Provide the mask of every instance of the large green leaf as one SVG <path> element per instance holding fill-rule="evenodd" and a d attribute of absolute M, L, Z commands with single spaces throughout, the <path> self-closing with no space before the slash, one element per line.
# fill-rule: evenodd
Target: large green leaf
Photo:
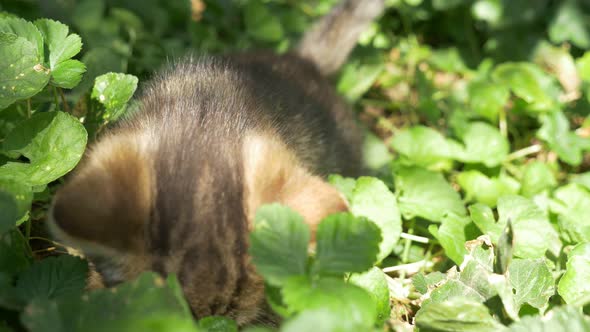
<path fill-rule="evenodd" d="M 363 322 L 358 322 L 352 323 L 347 319 L 342 319 L 341 313 L 336 313 L 328 309 L 321 309 L 307 310 L 296 316 L 293 319 L 286 321 L 279 331 L 284 332 L 318 331 L 327 332 L 347 332 L 370 331 L 370 324 Z M 246 332 L 271 332 L 269 331 L 248 331 Z"/>
<path fill-rule="evenodd" d="M 2 234 L 11 228 L 15 227 L 17 219 L 19 214 L 17 202 L 16 198 L 10 193 L 0 190 L 0 210 L 2 213 L 0 216 L 0 234 Z"/>
<path fill-rule="evenodd" d="M 569 242 L 573 243 L 586 242 L 590 242 L 590 217 L 588 213 L 588 208 L 590 205 L 590 192 L 583 188 L 577 184 L 570 184 L 556 190 L 554 194 L 555 201 L 552 205 L 552 210 L 558 214 L 558 218 L 560 235 Z"/>
<path fill-rule="evenodd" d="M 221 316 L 211 316 L 200 319 L 198 323 L 198 327 L 205 332 L 238 332 L 238 328 L 236 322 L 229 318 Z"/>
<path fill-rule="evenodd" d="M 514 290 L 514 297 L 516 305 L 519 307 L 525 303 L 527 303 L 534 307 L 541 309 L 546 305 L 550 297 L 555 293 L 554 280 L 550 270 L 543 259 L 515 259 L 509 266 L 509 277 L 510 283 Z"/>
<path fill-rule="evenodd" d="M 491 83 L 491 82 L 480 80 L 474 80 L 469 85 L 469 103 L 473 111 L 477 114 L 493 122 L 498 122 L 498 115 L 507 103 L 510 95 L 508 90 L 505 86 Z"/>
<path fill-rule="evenodd" d="M 31 258 L 27 255 L 28 249 L 27 244 L 19 231 L 15 229 L 13 229 L 4 233 L 0 233 L 0 271 L 9 275 L 12 276 L 26 269 L 31 264 Z"/>
<path fill-rule="evenodd" d="M 0 180 L 0 192 L 2 197 L 0 200 L 5 204 L 12 205 L 8 201 L 14 200 L 16 211 L 15 215 L 12 218 L 8 217 L 10 209 L 8 207 L 0 209 L 1 211 L 5 211 L 7 212 L 0 217 L 0 234 L 8 228 L 5 227 L 14 227 L 18 221 L 23 220 L 26 213 L 30 210 L 33 199 L 33 194 L 30 186 L 22 183 L 6 180 Z"/>
<path fill-rule="evenodd" d="M 578 136 L 570 130 L 569 121 L 563 112 L 554 112 L 550 114 L 546 114 L 541 116 L 542 127 L 538 130 L 537 135 L 538 137 L 548 143 L 549 147 L 555 152 L 556 152 L 560 159 L 569 164 L 575 166 L 579 165 L 582 161 L 582 149 L 585 147 L 583 141 L 588 141 L 588 138 L 585 139 Z"/>
<path fill-rule="evenodd" d="M 302 217 L 290 208 L 276 204 L 261 206 L 256 213 L 254 229 L 250 236 L 250 253 L 257 270 L 269 284 L 280 286 L 288 278 L 292 276 L 305 275 L 307 263 L 307 250 L 310 237 L 309 227 L 304 222 Z"/>
<path fill-rule="evenodd" d="M 16 101 L 29 98 L 41 91 L 47 84 L 50 78 L 49 71 L 43 67 L 43 55 L 39 53 L 37 46 L 23 37 L 10 33 L 0 32 L 0 109 L 5 108 Z"/>
<path fill-rule="evenodd" d="M 498 129 L 488 124 L 481 122 L 474 122 L 465 127 L 463 132 L 457 133 L 463 142 L 465 149 L 459 154 L 457 159 L 467 163 L 482 163 L 486 166 L 491 168 L 500 165 L 508 154 L 510 146 L 507 139 L 501 135 Z"/>
<path fill-rule="evenodd" d="M 376 267 L 374 267 L 370 270 L 361 274 L 352 274 L 349 279 L 349 282 L 358 286 L 366 290 L 371 295 L 376 305 L 377 313 L 376 326 L 382 326 L 389 317 L 390 319 L 390 314 L 391 310 L 390 305 L 390 294 L 386 277 L 383 271 Z"/>
<path fill-rule="evenodd" d="M 452 213 L 444 216 L 442 220 L 442 224 L 438 227 L 435 225 L 429 225 L 429 231 L 433 234 L 445 251 L 445 255 L 453 260 L 458 266 L 463 262 L 463 258 L 467 251 L 465 247 L 465 242 L 468 240 L 472 240 L 477 234 L 477 230 L 468 216 L 458 216 Z"/>
<path fill-rule="evenodd" d="M 500 330 L 503 326 L 492 317 L 486 306 L 481 303 L 467 299 L 458 297 L 446 301 L 430 305 L 419 310 L 415 318 L 416 326 L 422 331 L 456 331 L 491 332 Z"/>
<path fill-rule="evenodd" d="M 551 189 L 557 185 L 557 181 L 553 173 L 547 164 L 535 161 L 526 165 L 523 172 L 521 182 L 522 185 L 521 190 L 522 195 L 529 198 Z"/>
<path fill-rule="evenodd" d="M 59 22 L 49 19 L 40 19 L 35 21 L 35 25 L 43 35 L 45 44 L 48 46 L 50 67 L 53 71 L 58 64 L 71 58 L 80 52 L 82 45 L 80 37 L 75 34 L 68 35 L 69 29 L 67 26 Z"/>
<path fill-rule="evenodd" d="M 393 149 L 411 163 L 419 166 L 438 169 L 443 168 L 457 155 L 461 153 L 462 147 L 454 141 L 448 139 L 434 129 L 422 126 L 418 126 L 402 130 L 393 137 L 392 144 Z"/>
<path fill-rule="evenodd" d="M 491 178 L 476 170 L 469 170 L 458 174 L 457 179 L 458 184 L 462 187 L 466 194 L 466 200 L 474 200 L 479 203 L 485 204 L 492 207 L 495 207 L 499 198 L 504 195 L 517 194 L 519 190 L 520 184 L 516 180 L 505 174 L 502 174 L 498 177 Z"/>
<path fill-rule="evenodd" d="M 197 332 L 197 328 L 191 315 L 184 310 L 186 303 L 181 302 L 165 280 L 153 273 L 144 273 L 136 280 L 125 283 L 113 289 L 100 289 L 81 296 L 63 297 L 57 300 L 36 300 L 27 306 L 21 317 L 22 322 L 27 329 L 32 332 L 50 331 L 59 332 L 69 332 L 86 331 L 90 332 L 109 331 Z"/>
<path fill-rule="evenodd" d="M 133 95 L 137 87 L 138 79 L 133 75 L 117 73 L 107 73 L 96 78 L 91 97 L 95 99 L 105 107 L 106 111 L 103 117 L 106 120 L 115 120 L 123 114 L 127 103 Z"/>
<path fill-rule="evenodd" d="M 577 308 L 570 306 L 561 306 L 549 312 L 543 317 L 539 315 L 533 316 L 524 316 L 521 320 L 511 324 L 507 330 L 509 332 L 527 332 L 534 331 L 551 332 L 556 331 L 579 332 L 585 332 L 590 330 L 590 320 Z"/>
<path fill-rule="evenodd" d="M 8 162 L 0 167 L 0 178 L 15 181 L 33 186 L 44 185 L 64 175 L 74 168 L 82 156 L 87 142 L 87 135 L 84 128 L 77 119 L 63 112 L 50 112 L 46 113 L 37 113 L 31 118 L 18 124 L 8 135 L 3 143 L 3 149 L 13 157 L 21 155 L 29 159 L 30 163 L 18 162 Z"/>
<path fill-rule="evenodd" d="M 590 280 L 590 242 L 578 244 L 568 255 L 568 259 L 566 265 L 566 271 L 560 280 L 558 286 L 558 292 L 565 302 L 572 305 L 579 306 L 590 303 L 590 283 L 587 282 Z"/>
<path fill-rule="evenodd" d="M 466 214 L 465 208 L 460 196 L 450 185 L 445 179 L 442 174 L 415 167 L 397 167 L 394 171 L 395 184 L 399 207 L 403 215 L 406 219 L 410 219 L 416 216 L 422 217 L 434 222 L 441 222 L 444 215 L 448 213 L 454 213 L 461 216 Z"/>
<path fill-rule="evenodd" d="M 511 89 L 514 94 L 530 104 L 534 104 L 536 109 L 550 109 L 553 107 L 554 103 L 547 95 L 537 78 L 534 71 L 536 69 L 534 64 L 522 62 L 508 62 L 498 65 L 493 72 L 493 77 L 495 81 Z"/>
<path fill-rule="evenodd" d="M 371 268 L 376 261 L 379 253 L 379 245 L 382 240 L 380 229 L 372 222 L 364 218 L 355 217 L 349 213 L 337 213 L 324 218 L 318 226 L 316 235 L 317 251 L 312 271 L 315 273 L 329 275 L 339 275 L 348 272 L 364 272 Z"/>
<path fill-rule="evenodd" d="M 31 43 L 34 47 L 39 55 L 39 61 L 43 61 L 44 48 L 43 41 L 43 37 L 41 33 L 36 26 L 32 23 L 20 18 L 14 17 L 5 17 L 0 19 L 0 32 L 11 34 L 21 37 L 25 39 Z"/>
<path fill-rule="evenodd" d="M 352 213 L 356 216 L 366 217 L 372 221 L 380 228 L 382 239 L 377 259 L 378 263 L 390 254 L 398 240 L 402 231 L 401 217 L 396 198 L 389 190 L 383 182 L 375 178 L 367 177 L 360 177 L 356 182 L 350 198 L 350 208 Z"/>

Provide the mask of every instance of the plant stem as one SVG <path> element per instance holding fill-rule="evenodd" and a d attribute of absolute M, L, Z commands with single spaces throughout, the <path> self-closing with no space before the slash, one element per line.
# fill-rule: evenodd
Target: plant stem
<path fill-rule="evenodd" d="M 505 161 L 510 161 L 524 157 L 528 155 L 534 154 L 539 152 L 542 151 L 542 145 L 538 144 L 535 144 L 530 146 L 516 151 L 508 155 Z"/>
<path fill-rule="evenodd" d="M 503 136 L 507 138 L 508 136 L 507 123 L 506 112 L 505 108 L 501 108 L 499 112 L 499 129 L 502 135 Z"/>
<path fill-rule="evenodd" d="M 66 113 L 70 113 L 71 115 L 70 111 L 69 106 L 67 102 L 64 94 L 63 89 L 59 88 L 56 89 L 59 91 L 59 92 L 62 102 L 64 110 Z"/>
<path fill-rule="evenodd" d="M 405 241 L 404 250 L 402 254 L 402 261 L 403 263 L 407 263 L 409 258 L 409 254 L 412 241 L 412 239 L 410 238 L 405 238 Z M 415 221 L 416 220 L 412 219 L 408 230 L 408 234 L 412 235 L 414 233 L 414 229 Z M 406 274 L 406 270 L 401 270 L 400 277 L 401 279 L 405 279 Z"/>
<path fill-rule="evenodd" d="M 31 104 L 31 100 L 29 97 L 27 100 L 27 118 L 31 118 L 32 114 Z"/>
<path fill-rule="evenodd" d="M 59 112 L 59 99 L 58 94 L 57 87 L 53 87 L 54 93 L 54 100 L 57 112 L 58 110 Z"/>
<path fill-rule="evenodd" d="M 406 233 L 402 232 L 400 236 L 402 238 L 410 240 L 421 243 L 425 243 L 425 244 L 429 243 L 430 240 L 428 238 L 411 234 Z"/>

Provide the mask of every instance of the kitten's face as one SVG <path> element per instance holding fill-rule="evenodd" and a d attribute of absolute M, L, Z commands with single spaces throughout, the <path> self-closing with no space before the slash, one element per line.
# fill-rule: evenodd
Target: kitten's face
<path fill-rule="evenodd" d="M 347 209 L 346 204 L 336 190 L 317 177 L 311 175 L 302 168 L 286 148 L 271 138 L 255 135 L 242 141 L 240 149 L 242 156 L 233 155 L 228 159 L 216 151 L 219 164 L 214 160 L 203 161 L 195 168 L 180 167 L 176 169 L 161 167 L 168 161 L 159 159 L 161 155 L 147 147 L 145 135 L 118 133 L 107 137 L 96 144 L 68 182 L 56 194 L 50 214 L 50 229 L 55 236 L 67 244 L 82 251 L 94 265 L 106 288 L 135 278 L 144 271 L 151 270 L 165 275 L 173 273 L 178 277 L 186 297 L 195 316 L 224 315 L 232 317 L 241 325 L 259 319 L 265 307 L 263 280 L 257 275 L 248 253 L 248 233 L 256 208 L 263 204 L 277 201 L 290 206 L 301 213 L 314 230 L 317 223 L 328 214 Z"/>

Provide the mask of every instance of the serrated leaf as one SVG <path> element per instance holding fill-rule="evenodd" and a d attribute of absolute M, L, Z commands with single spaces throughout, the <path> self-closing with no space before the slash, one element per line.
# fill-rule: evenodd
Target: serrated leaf
<path fill-rule="evenodd" d="M 30 209 L 33 198 L 33 194 L 29 186 L 17 182 L 0 180 L 0 210 L 2 213 L 0 216 L 0 235 L 11 228 L 16 226 L 17 221 L 23 217 Z"/>
<path fill-rule="evenodd" d="M 419 310 L 415 318 L 416 326 L 422 331 L 469 331 L 478 332 L 491 331 L 489 332 L 497 331 L 502 328 L 501 324 L 493 319 L 486 306 L 481 303 L 472 300 L 461 298 L 454 298 L 444 302 L 432 304 Z"/>
<path fill-rule="evenodd" d="M 16 287 L 16 293 L 23 304 L 37 298 L 44 299 L 53 299 L 64 296 L 73 295 L 81 295 L 86 285 L 88 266 L 86 262 L 77 257 L 67 255 L 63 255 L 58 257 L 49 257 L 35 263 L 27 270 L 18 275 Z"/>
<path fill-rule="evenodd" d="M 51 84 L 58 87 L 69 89 L 71 89 L 78 85 L 82 79 L 82 75 L 85 73 L 86 69 L 85 65 L 81 62 L 77 60 L 67 60 L 57 64 L 52 72 L 52 77 Z"/>
<path fill-rule="evenodd" d="M 507 62 L 501 64 L 495 68 L 492 74 L 494 80 L 499 83 L 509 88 L 516 95 L 525 101 L 530 104 L 534 104 L 537 109 L 550 109 L 553 107 L 554 103 L 547 95 L 540 84 L 534 72 L 534 64 L 522 62 Z"/>
<path fill-rule="evenodd" d="M 465 208 L 460 196 L 450 185 L 445 179 L 442 174 L 415 167 L 411 168 L 407 167 L 398 167 L 394 171 L 394 178 L 399 207 L 405 219 L 410 219 L 416 216 L 422 217 L 434 222 L 441 222 L 444 215 L 448 213 L 453 213 L 457 215 L 462 216 L 466 214 Z"/>
<path fill-rule="evenodd" d="M 590 206 L 590 193 L 579 185 L 575 184 L 570 184 L 556 190 L 554 194 L 557 204 L 552 205 L 552 210 L 558 214 L 558 218 L 559 228 L 561 236 L 571 243 L 590 242 L 590 217 L 588 214 L 588 206 Z"/>
<path fill-rule="evenodd" d="M 381 181 L 375 178 L 367 177 L 362 177 L 357 180 L 350 199 L 350 208 L 352 213 L 356 216 L 365 217 L 372 221 L 380 228 L 382 239 L 377 260 L 379 262 L 389 255 L 397 243 L 402 231 L 401 218 L 400 212 L 398 208 L 396 198 L 394 194 L 390 192 L 386 185 Z"/>
<path fill-rule="evenodd" d="M 371 297 L 366 291 L 359 287 L 345 282 L 339 279 L 325 278 L 320 279 L 312 283 L 307 277 L 294 277 L 289 280 L 282 289 L 283 299 L 292 313 L 297 313 L 305 310 L 326 309 L 333 313 L 338 315 L 348 324 L 373 325 L 377 316 L 376 305 Z"/>
<path fill-rule="evenodd" d="M 553 173 L 547 164 L 538 161 L 534 161 L 526 165 L 523 172 L 521 182 L 521 194 L 526 197 L 529 198 L 553 188 L 558 184 Z"/>
<path fill-rule="evenodd" d="M 514 289 L 514 296 L 516 304 L 519 307 L 525 303 L 540 309 L 546 305 L 549 299 L 555 292 L 553 276 L 547 265 L 543 259 L 514 259 L 508 269 L 510 283 Z"/>
<path fill-rule="evenodd" d="M 580 306 L 590 303 L 590 283 L 587 282 L 590 280 L 590 242 L 587 242 L 576 245 L 568 255 L 568 259 L 566 265 L 566 271 L 560 280 L 558 286 L 558 290 L 559 294 L 569 305 Z"/>
<path fill-rule="evenodd" d="M 0 109 L 5 108 L 16 101 L 29 98 L 41 91 L 46 86 L 50 76 L 48 72 L 42 67 L 42 55 L 40 55 L 36 46 L 24 38 L 12 34 L 0 32 Z"/>
<path fill-rule="evenodd" d="M 482 163 L 489 168 L 497 166 L 501 164 L 507 156 L 510 148 L 508 141 L 505 137 L 503 137 L 498 129 L 486 123 L 480 122 L 469 123 L 464 132 L 457 133 L 463 142 L 465 149 L 457 157 L 458 160 L 468 163 Z"/>
<path fill-rule="evenodd" d="M 44 49 L 43 44 L 43 37 L 41 33 L 34 24 L 25 20 L 21 18 L 11 17 L 5 17 L 0 19 L 0 32 L 11 34 L 21 37 L 33 44 L 36 49 L 38 56 L 37 61 L 42 62 L 43 60 Z"/>
<path fill-rule="evenodd" d="M 349 213 L 338 213 L 329 216 L 323 219 L 317 228 L 316 237 L 317 248 L 316 257 L 312 270 L 315 273 L 326 275 L 339 275 L 348 272 L 363 272 L 371 268 L 376 261 L 379 250 L 379 245 L 382 239 L 380 229 L 372 222 L 364 218 L 357 218 Z"/>
<path fill-rule="evenodd" d="M 95 99 L 100 103 L 103 104 L 106 109 L 104 117 L 107 120 L 116 120 L 122 113 L 126 104 L 132 97 L 137 87 L 138 79 L 133 75 L 117 73 L 107 73 L 96 78 L 91 97 Z"/>
<path fill-rule="evenodd" d="M 457 182 L 463 189 L 466 193 L 466 200 L 474 200 L 479 203 L 485 204 L 491 207 L 495 207 L 497 203 L 498 198 L 505 195 L 516 194 L 518 193 L 520 185 L 516 180 L 505 174 L 501 174 L 499 177 L 491 178 L 476 170 L 470 170 L 458 174 L 457 178 Z"/>
<path fill-rule="evenodd" d="M 498 115 L 507 103 L 510 95 L 508 89 L 504 86 L 481 80 L 471 81 L 468 88 L 469 92 L 469 104 L 475 113 L 495 123 L 498 121 Z"/>
<path fill-rule="evenodd" d="M 445 168 L 455 156 L 461 153 L 462 147 L 455 142 L 446 138 L 434 129 L 422 126 L 416 126 L 411 128 L 402 130 L 394 136 L 391 144 L 394 150 L 401 155 L 412 164 L 419 166 L 435 169 Z"/>
<path fill-rule="evenodd" d="M 36 300 L 27 306 L 21 317 L 21 321 L 28 330 L 32 332 L 50 331 L 59 332 L 82 331 L 94 332 L 105 331 L 123 331 L 194 332 L 198 331 L 191 316 L 185 312 L 183 304 L 179 302 L 174 292 L 169 289 L 165 280 L 153 273 L 144 273 L 138 279 L 122 284 L 116 288 L 96 290 L 80 297 L 65 297 L 55 300 Z"/>
<path fill-rule="evenodd" d="M 48 112 L 46 113 L 37 113 L 30 118 L 20 123 L 8 134 L 3 143 L 3 149 L 13 157 L 24 156 L 29 159 L 30 163 L 18 162 L 8 162 L 0 167 L 0 178 L 33 186 L 44 185 L 62 176 L 75 167 L 84 152 L 87 140 L 87 135 L 84 128 L 77 119 L 63 112 Z"/>
<path fill-rule="evenodd" d="M 366 290 L 373 299 L 376 305 L 377 312 L 376 325 L 381 327 L 390 316 L 390 294 L 387 281 L 384 273 L 381 269 L 374 267 L 367 272 L 360 274 L 352 274 L 349 279 L 349 282 Z"/>
<path fill-rule="evenodd" d="M 52 70 L 55 70 L 57 65 L 66 60 L 71 58 L 80 52 L 82 45 L 80 37 L 75 34 L 68 35 L 69 29 L 67 26 L 59 22 L 49 19 L 40 19 L 35 21 L 35 24 L 42 34 L 44 38 L 44 42 L 48 46 L 49 54 L 50 66 Z"/>
<path fill-rule="evenodd" d="M 307 263 L 307 249 L 310 238 L 310 233 L 308 225 L 304 223 L 303 218 L 290 208 L 276 204 L 261 206 L 256 213 L 254 229 L 250 236 L 250 253 L 257 270 L 269 284 L 279 286 L 283 284 L 287 278 L 294 276 L 305 275 Z"/>
<path fill-rule="evenodd" d="M 244 19 L 247 32 L 254 38 L 261 41 L 270 42 L 275 42 L 281 40 L 284 34 L 283 28 L 280 21 L 277 16 L 274 16 L 266 6 L 258 2 L 248 2 L 244 11 Z"/>
<path fill-rule="evenodd" d="M 27 253 L 28 251 L 27 244 L 19 231 L 15 229 L 12 229 L 4 233 L 0 233 L 0 271 L 9 275 L 15 275 L 30 266 L 31 260 Z"/>

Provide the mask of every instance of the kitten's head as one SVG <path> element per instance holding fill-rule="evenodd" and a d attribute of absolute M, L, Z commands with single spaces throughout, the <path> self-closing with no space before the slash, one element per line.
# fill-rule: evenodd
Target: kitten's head
<path fill-rule="evenodd" d="M 269 202 L 279 202 L 290 206 L 302 214 L 313 230 L 319 221 L 328 214 L 347 209 L 346 203 L 338 192 L 318 177 L 310 175 L 287 149 L 271 137 L 253 135 L 242 140 L 239 155 L 221 152 L 217 149 L 208 149 L 212 153 L 191 151 L 187 154 L 181 145 L 176 153 L 169 149 L 163 152 L 150 145 L 150 135 L 119 132 L 102 139 L 93 147 L 68 181 L 56 194 L 49 216 L 50 231 L 61 241 L 82 251 L 100 274 L 107 287 L 135 278 L 143 271 L 150 270 L 166 275 L 172 273 L 178 277 L 193 312 L 197 317 L 212 315 L 228 315 L 241 324 L 256 320 L 264 310 L 264 283 L 256 273 L 248 255 L 248 234 L 256 208 Z M 184 164 L 172 159 L 182 156 Z"/>

